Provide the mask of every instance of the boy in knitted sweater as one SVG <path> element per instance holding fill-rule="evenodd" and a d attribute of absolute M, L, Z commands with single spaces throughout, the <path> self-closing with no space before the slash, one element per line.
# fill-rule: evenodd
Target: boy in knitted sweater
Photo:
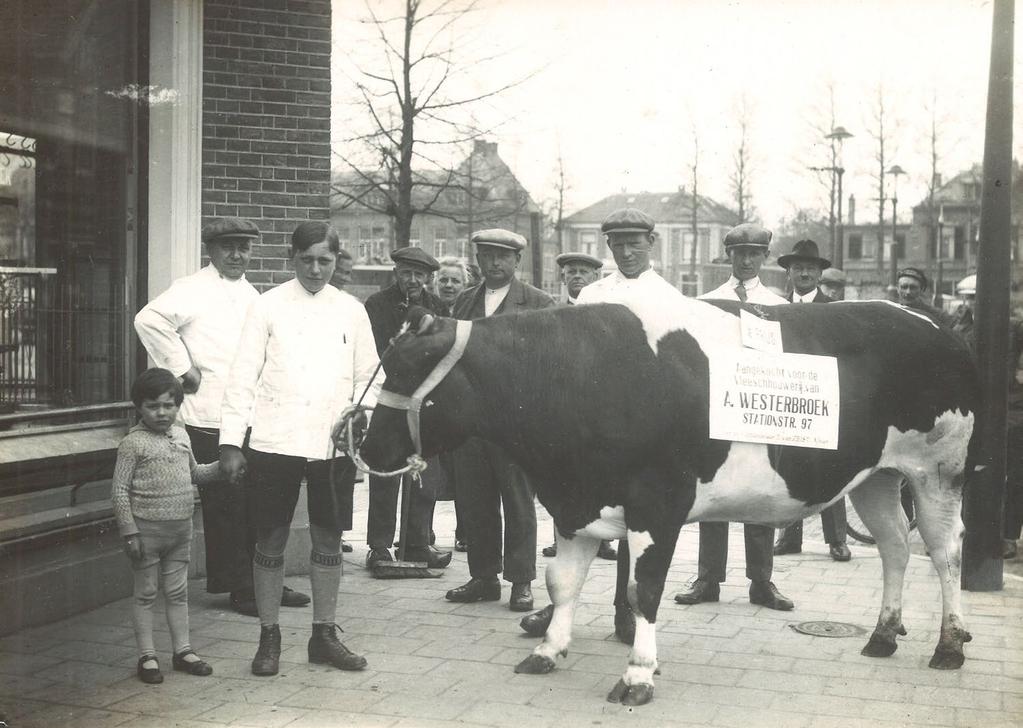
<path fill-rule="evenodd" d="M 187 598 L 187 579 L 194 505 L 194 483 L 205 484 L 220 479 L 219 463 L 200 465 L 196 463 L 185 431 L 174 425 L 184 394 L 179 379 L 166 369 L 152 368 L 142 373 L 131 386 L 131 397 L 141 421 L 128 432 L 119 445 L 111 492 L 113 509 L 134 574 L 133 621 L 140 656 L 136 672 L 143 682 L 154 684 L 164 681 L 157 661 L 153 638 L 153 607 L 162 573 L 167 618 L 173 646 L 173 669 L 204 677 L 212 673 L 212 668 L 198 657 L 190 647 Z"/>

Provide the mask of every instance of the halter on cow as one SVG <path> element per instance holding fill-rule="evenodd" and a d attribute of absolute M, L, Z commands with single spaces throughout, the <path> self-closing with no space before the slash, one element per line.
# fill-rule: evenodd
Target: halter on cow
<path fill-rule="evenodd" d="M 454 448 L 471 435 L 500 444 L 530 475 L 542 504 L 552 513 L 559 533 L 559 554 L 547 570 L 547 585 L 556 609 L 544 641 L 516 669 L 521 672 L 548 673 L 568 647 L 575 604 L 600 538 L 627 537 L 633 577 L 626 590 L 636 617 L 636 636 L 627 668 L 608 699 L 639 705 L 650 700 L 657 661 L 654 623 L 681 524 L 699 520 L 785 522 L 815 513 L 847 493 L 877 541 L 884 568 L 884 590 L 878 623 L 863 653 L 870 656 L 892 655 L 902 628 L 901 595 L 909 535 L 897 492 L 904 476 L 918 505 L 919 527 L 942 583 L 942 628 L 931 666 L 959 668 L 968 636 L 961 619 L 959 597 L 960 500 L 978 395 L 970 355 L 951 334 L 884 302 L 776 308 L 788 351 L 837 357 L 841 389 L 841 420 L 837 451 L 713 441 L 707 437 L 709 355 L 716 349 L 739 346 L 738 305 L 715 306 L 678 296 L 677 300 L 632 306 L 602 304 L 497 317 L 474 322 L 461 356 L 429 391 L 419 391 L 455 345 L 456 323 L 446 319 L 427 321 L 395 340 L 393 351 L 384 358 L 385 390 L 361 450 L 373 467 L 397 465 L 420 444 L 425 457 Z M 408 417 L 414 407 L 423 419 L 419 444 Z"/>

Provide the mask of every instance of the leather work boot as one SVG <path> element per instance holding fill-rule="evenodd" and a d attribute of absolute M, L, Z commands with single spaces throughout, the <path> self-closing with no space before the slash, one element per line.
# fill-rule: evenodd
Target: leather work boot
<path fill-rule="evenodd" d="M 778 539 L 773 548 L 773 555 L 782 555 L 797 554 L 801 553 L 801 542 L 797 540 L 795 536 L 787 529 L 782 531 L 782 535 Z"/>
<path fill-rule="evenodd" d="M 453 602 L 468 603 L 480 601 L 498 601 L 501 597 L 501 586 L 497 576 L 486 578 L 471 578 L 469 582 L 459 587 L 449 590 L 446 594 L 446 599 Z"/>
<path fill-rule="evenodd" d="M 528 582 L 521 582 L 517 583 L 513 583 L 509 603 L 510 611 L 523 612 L 532 610 L 534 605 L 533 597 L 531 591 L 531 584 Z"/>
<path fill-rule="evenodd" d="M 553 617 L 554 605 L 550 604 L 542 609 L 526 616 L 520 620 L 520 627 L 529 635 L 535 637 L 541 637 L 545 635 Z"/>
<path fill-rule="evenodd" d="M 399 560 L 413 562 L 425 562 L 429 568 L 440 569 L 447 567 L 450 563 L 452 558 L 452 552 L 448 551 L 441 551 L 431 546 L 421 547 L 410 547 L 405 548 L 407 552 L 398 554 Z"/>
<path fill-rule="evenodd" d="M 281 638 L 279 625 L 275 624 L 270 626 L 262 625 L 261 629 L 259 646 L 251 665 L 251 672 L 258 676 L 270 676 L 278 673 L 281 648 Z"/>
<path fill-rule="evenodd" d="M 851 553 L 846 543 L 842 542 L 838 542 L 829 545 L 829 554 L 832 559 L 838 562 L 846 562 L 851 560 Z"/>
<path fill-rule="evenodd" d="M 677 594 L 674 599 L 676 603 L 689 605 L 696 604 L 703 602 L 715 602 L 719 601 L 720 595 L 720 584 L 697 578 L 693 583 L 689 591 Z"/>
<path fill-rule="evenodd" d="M 775 610 L 786 611 L 794 609 L 794 602 L 780 593 L 775 585 L 770 581 L 757 581 L 751 583 L 749 591 L 750 603 L 760 605 Z"/>
<path fill-rule="evenodd" d="M 373 548 L 367 553 L 366 562 L 366 567 L 368 570 L 372 570 L 375 564 L 381 562 L 390 562 L 394 560 L 388 548 Z"/>
<path fill-rule="evenodd" d="M 296 591 L 284 585 L 282 590 L 281 605 L 287 607 L 304 607 L 308 605 L 311 600 L 309 596 L 301 592 Z"/>
<path fill-rule="evenodd" d="M 353 671 L 362 670 L 368 665 L 365 658 L 352 652 L 339 641 L 335 630 L 341 630 L 336 624 L 314 623 L 312 627 L 312 635 L 308 644 L 308 662 L 319 664 L 329 664 L 341 670 Z"/>

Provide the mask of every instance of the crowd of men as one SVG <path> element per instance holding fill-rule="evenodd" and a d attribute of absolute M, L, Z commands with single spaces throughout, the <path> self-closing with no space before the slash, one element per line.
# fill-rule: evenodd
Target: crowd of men
<path fill-rule="evenodd" d="M 344 531 L 351 530 L 356 469 L 350 459 L 338 456 L 330 432 L 356 403 L 373 406 L 381 385 L 377 366 L 413 305 L 436 314 L 470 321 L 506 313 L 607 301 L 631 286 L 655 291 L 672 287 L 651 266 L 655 222 L 642 211 L 626 208 L 608 215 L 601 228 L 617 269 L 602 277 L 603 260 L 581 252 L 562 253 L 557 259 L 567 295 L 560 301 L 517 278 L 526 239 L 506 229 L 481 230 L 472 234 L 479 281 L 458 258 L 435 259 L 417 246 L 393 250 L 394 282 L 362 303 L 342 289 L 352 278 L 352 260 L 326 222 L 301 222 L 292 235 L 290 253 L 295 278 L 260 295 L 244 277 L 260 230 L 250 221 L 226 217 L 210 222 L 201 233 L 210 264 L 176 282 L 139 312 L 134 322 L 139 336 L 155 363 L 179 377 L 186 393 L 181 415 L 198 462 L 219 461 L 230 482 L 224 487 L 200 488 L 206 547 L 207 592 L 228 594 L 232 608 L 261 619 L 260 642 L 251 669 L 257 675 L 277 674 L 281 646 L 279 607 L 314 606 L 308 659 L 346 670 L 364 669 L 367 661 L 341 644 L 335 622 Z M 472 438 L 456 451 L 439 457 L 420 488 L 406 489 L 399 518 L 399 478 L 370 475 L 366 565 L 370 570 L 393 560 L 423 562 L 435 569 L 447 567 L 453 554 L 436 548 L 433 519 L 436 500 L 454 500 L 457 520 L 454 549 L 468 552 L 470 580 L 445 594 L 453 602 L 499 601 L 502 595 L 501 577 L 510 584 L 509 609 L 524 612 L 533 610 L 532 581 L 536 578 L 537 532 L 534 496 L 528 477 L 501 449 L 486 441 Z M 845 280 L 810 239 L 800 241 L 777 261 L 787 271 L 791 290 L 784 298 L 759 280 L 770 249 L 771 231 L 747 222 L 730 230 L 722 241 L 732 270 L 727 282 L 701 297 L 774 305 L 829 302 L 843 298 Z M 793 524 L 776 540 L 772 527 L 747 523 L 743 528 L 750 602 L 786 611 L 795 605 L 772 583 L 773 557 L 802 550 L 802 524 Z M 681 604 L 717 601 L 727 568 L 727 523 L 700 523 L 699 571 L 689 590 L 674 597 Z M 309 512 L 311 598 L 284 586 L 284 553 L 297 500 L 304 482 Z M 836 561 L 849 561 L 843 499 L 820 514 L 830 555 Z M 947 324 L 920 296 L 928 284 L 923 272 L 909 267 L 898 274 L 901 302 Z M 542 634 L 550 620 L 549 606 L 523 619 L 523 629 Z M 599 556 L 615 559 L 615 548 L 605 541 Z M 555 556 L 559 533 L 543 555 Z"/>

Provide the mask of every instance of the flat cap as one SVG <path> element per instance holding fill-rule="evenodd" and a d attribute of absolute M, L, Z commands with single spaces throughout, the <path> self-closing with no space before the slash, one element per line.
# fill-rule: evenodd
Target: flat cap
<path fill-rule="evenodd" d="M 923 271 L 915 267 L 907 267 L 900 269 L 897 273 L 897 278 L 908 277 L 918 281 L 922 289 L 926 289 L 928 285 L 928 280 Z"/>
<path fill-rule="evenodd" d="M 610 213 L 603 221 L 601 225 L 601 231 L 606 235 L 621 233 L 639 232 L 648 234 L 652 232 L 655 226 L 654 220 L 641 210 L 634 208 L 621 208 Z"/>
<path fill-rule="evenodd" d="M 401 263 L 419 266 L 431 271 L 437 271 L 440 267 L 438 261 L 420 248 L 412 246 L 395 250 L 390 253 L 390 258 L 395 264 Z"/>
<path fill-rule="evenodd" d="M 818 246 L 815 241 L 808 239 L 803 239 L 795 243 L 791 253 L 778 257 L 778 265 L 786 270 L 797 261 L 808 261 L 817 263 L 820 267 L 822 271 L 829 268 L 831 264 L 830 261 L 820 256 Z"/>
<path fill-rule="evenodd" d="M 485 245 L 513 250 L 517 252 L 522 250 L 526 247 L 527 243 L 526 239 L 521 235 L 504 229 L 488 229 L 474 232 L 471 237 L 471 241 L 478 245 Z"/>
<path fill-rule="evenodd" d="M 726 250 L 732 247 L 739 246 L 750 246 L 767 248 L 772 238 L 772 232 L 754 223 L 743 223 L 734 227 L 726 233 L 723 243 Z"/>
<path fill-rule="evenodd" d="M 570 263 L 581 263 L 599 269 L 603 267 L 603 261 L 600 259 L 582 252 L 567 252 L 557 256 L 555 260 L 558 266 L 562 267 Z"/>
<path fill-rule="evenodd" d="M 252 239 L 259 237 L 260 232 L 257 226 L 249 220 L 233 217 L 214 218 L 201 231 L 201 242 L 208 243 L 221 239 L 244 238 Z"/>
<path fill-rule="evenodd" d="M 846 277 L 844 273 L 841 269 L 829 267 L 821 273 L 820 283 L 826 283 L 835 286 L 844 286 L 846 283 Z"/>

